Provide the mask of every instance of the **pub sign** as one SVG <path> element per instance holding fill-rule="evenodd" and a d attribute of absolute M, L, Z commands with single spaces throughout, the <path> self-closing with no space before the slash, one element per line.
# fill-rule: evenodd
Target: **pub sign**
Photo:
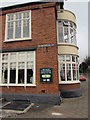
<path fill-rule="evenodd" d="M 40 71 L 40 82 L 52 82 L 52 68 L 41 68 Z"/>

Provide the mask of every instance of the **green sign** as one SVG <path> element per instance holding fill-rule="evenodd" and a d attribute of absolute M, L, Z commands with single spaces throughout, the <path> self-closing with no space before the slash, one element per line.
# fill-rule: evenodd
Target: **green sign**
<path fill-rule="evenodd" d="M 40 82 L 52 82 L 52 68 L 41 68 L 40 71 Z"/>

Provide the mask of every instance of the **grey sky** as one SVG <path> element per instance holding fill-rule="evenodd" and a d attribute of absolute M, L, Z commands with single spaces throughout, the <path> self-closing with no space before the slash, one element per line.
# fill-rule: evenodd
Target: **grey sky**
<path fill-rule="evenodd" d="M 85 57 L 88 56 L 88 2 L 65 2 L 65 9 L 71 10 L 71 11 L 75 13 L 76 17 L 77 31 L 77 42 L 79 49 L 79 59 L 81 63 Z M 71 0 L 67 0 L 69 1 Z"/>
<path fill-rule="evenodd" d="M 71 0 L 65 0 L 65 3 L 64 8 L 73 12 L 74 12 L 74 13 L 76 16 L 77 32 L 77 44 L 79 48 L 79 58 L 80 64 L 87 55 L 88 57 L 88 1 L 90 0 L 72 0 L 72 3 Z M 14 3 L 13 0 L 0 0 L 0 7 L 3 6 L 9 6 L 11 5 L 24 3 L 36 1 L 36 0 L 18 0 L 14 0 Z M 37 0 L 37 1 L 41 1 L 39 0 Z"/>

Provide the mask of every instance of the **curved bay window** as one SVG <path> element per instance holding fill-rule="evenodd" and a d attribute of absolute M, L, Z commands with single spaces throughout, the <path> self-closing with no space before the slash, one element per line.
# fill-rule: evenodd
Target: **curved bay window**
<path fill-rule="evenodd" d="M 60 81 L 66 81 L 64 82 L 68 81 L 66 82 L 71 81 L 75 81 L 79 80 L 79 73 L 78 60 L 78 56 L 70 55 L 58 55 L 59 69 L 59 77 Z"/>
<path fill-rule="evenodd" d="M 74 23 L 69 21 L 58 21 L 58 43 L 66 43 L 75 44 L 76 46 L 76 27 Z"/>

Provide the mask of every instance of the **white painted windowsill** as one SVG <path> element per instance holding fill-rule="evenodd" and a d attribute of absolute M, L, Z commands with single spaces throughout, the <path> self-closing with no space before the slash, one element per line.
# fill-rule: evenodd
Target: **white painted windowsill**
<path fill-rule="evenodd" d="M 33 86 L 32 87 L 36 86 L 36 84 L 0 84 L 0 86 L 4 86 L 8 87 L 12 86 L 12 87 L 16 86 L 15 87 L 17 86 L 18 87 L 22 86 L 23 87 Z"/>
<path fill-rule="evenodd" d="M 60 81 L 59 84 L 76 84 L 81 82 L 78 80 L 74 81 Z"/>
<path fill-rule="evenodd" d="M 21 38 L 19 39 L 13 39 L 7 40 L 7 39 L 3 42 L 12 42 L 25 41 L 30 40 L 31 42 L 32 38 Z"/>

